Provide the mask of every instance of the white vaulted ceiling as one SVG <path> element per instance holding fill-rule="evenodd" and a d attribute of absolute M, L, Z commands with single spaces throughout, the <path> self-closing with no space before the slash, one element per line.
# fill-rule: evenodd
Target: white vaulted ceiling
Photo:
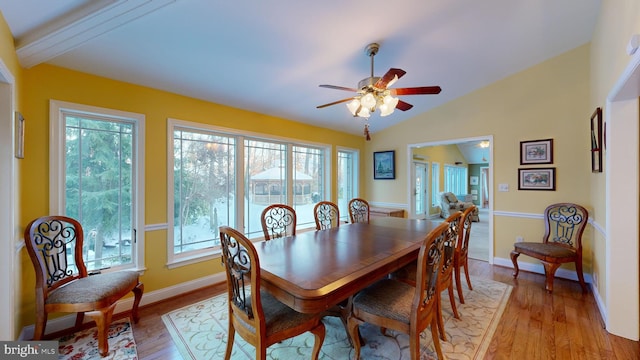
<path fill-rule="evenodd" d="M 382 118 L 375 114 L 369 120 L 373 133 L 591 41 L 601 0 L 466 0 L 424 1 L 332 0 L 318 1 L 278 0 L 270 1 L 248 0 L 223 1 L 199 0 L 0 0 L 0 9 L 14 36 L 21 64 L 25 67 L 46 63 L 118 80 L 146 86 L 204 100 L 356 134 L 361 134 L 363 120 L 351 117 L 344 103 L 319 110 L 315 106 L 352 96 L 350 92 L 320 88 L 319 83 L 353 87 L 370 73 L 370 62 L 363 49 L 371 42 L 379 42 L 380 50 L 375 59 L 375 75 L 380 76 L 391 67 L 401 68 L 408 73 L 392 87 L 405 87 L 441 85 L 441 94 L 402 96 L 402 100 L 414 105 L 413 109 Z"/>

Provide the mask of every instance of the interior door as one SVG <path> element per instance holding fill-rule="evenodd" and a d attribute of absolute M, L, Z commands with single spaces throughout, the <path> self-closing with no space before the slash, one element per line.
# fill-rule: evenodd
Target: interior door
<path fill-rule="evenodd" d="M 481 195 L 480 200 L 481 200 L 480 205 L 483 208 L 488 208 L 489 206 L 489 193 L 488 178 L 488 174 L 489 168 L 487 167 L 481 167 L 480 170 L 481 171 L 480 188 Z"/>
<path fill-rule="evenodd" d="M 414 206 L 414 212 L 411 218 L 424 219 L 428 216 L 427 215 L 429 201 L 428 196 L 429 182 L 427 163 L 415 161 L 413 163 L 413 195 L 412 195 Z"/>

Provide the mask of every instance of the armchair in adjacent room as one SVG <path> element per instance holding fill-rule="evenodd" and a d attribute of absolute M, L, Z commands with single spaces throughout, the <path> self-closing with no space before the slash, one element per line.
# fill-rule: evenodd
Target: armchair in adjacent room
<path fill-rule="evenodd" d="M 441 212 L 439 216 L 446 219 L 451 215 L 458 211 L 463 211 L 475 205 L 471 202 L 465 202 L 461 201 L 451 192 L 441 192 L 440 195 L 440 206 Z M 479 214 L 476 206 L 476 209 L 469 214 L 469 219 L 474 222 L 479 222 Z"/>

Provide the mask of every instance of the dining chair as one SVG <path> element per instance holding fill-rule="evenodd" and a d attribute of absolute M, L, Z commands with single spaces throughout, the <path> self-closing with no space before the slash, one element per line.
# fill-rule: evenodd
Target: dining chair
<path fill-rule="evenodd" d="M 314 207 L 314 217 L 316 225 L 316 230 L 321 230 L 340 226 L 340 217 L 339 210 L 338 206 L 334 203 L 329 201 L 319 201 Z"/>
<path fill-rule="evenodd" d="M 444 290 L 448 290 L 449 299 L 454 316 L 457 320 L 460 318 L 454 298 L 454 288 L 453 284 L 454 272 L 454 256 L 457 244 L 462 240 L 462 231 L 459 231 L 463 224 L 465 214 L 461 211 L 450 214 L 445 221 L 449 223 L 449 229 L 447 229 L 447 235 L 444 242 L 444 254 L 442 262 L 442 269 L 438 277 L 437 286 L 437 293 L 441 294 Z M 398 280 L 405 282 L 416 287 L 417 262 L 413 262 L 391 275 Z M 437 302 L 436 307 L 439 333 L 442 340 L 447 341 L 446 334 L 444 327 L 443 310 L 441 296 L 437 296 Z"/>
<path fill-rule="evenodd" d="M 366 200 L 359 198 L 354 198 L 349 201 L 348 205 L 348 209 L 351 222 L 354 223 L 362 222 L 369 223 L 370 217 L 370 208 L 369 204 Z"/>
<path fill-rule="evenodd" d="M 33 340 L 43 339 L 47 322 L 48 314 L 57 312 L 76 313 L 75 330 L 83 324 L 85 312 L 96 324 L 98 336 L 98 349 L 101 356 L 105 356 L 109 353 L 108 331 L 117 301 L 131 291 L 135 294 L 131 315 L 136 324 L 139 319 L 138 308 L 145 287 L 139 280 L 139 274 L 135 271 L 119 271 L 100 273 L 89 275 L 83 257 L 84 234 L 81 224 L 75 219 L 64 216 L 46 216 L 35 219 L 27 225 L 24 233 L 25 245 L 34 267 L 36 278 L 36 320 Z"/>
<path fill-rule="evenodd" d="M 246 341 L 254 346 L 256 350 L 256 359 L 266 359 L 266 349 L 273 344 L 304 333 L 308 331 L 313 333 L 315 340 L 311 358 L 317 360 L 325 335 L 325 327 L 321 320 L 323 314 L 305 314 L 297 312 L 278 300 L 265 290 L 261 288 L 260 262 L 253 243 L 237 230 L 227 226 L 221 226 L 219 230 L 222 250 L 222 262 L 225 268 L 227 281 L 228 307 L 228 333 L 225 359 L 230 359 L 236 331 Z"/>
<path fill-rule="evenodd" d="M 264 234 L 265 240 L 269 240 L 275 238 L 292 235 L 296 234 L 297 217 L 295 211 L 292 207 L 285 204 L 272 204 L 264 209 L 261 215 L 261 223 Z"/>
<path fill-rule="evenodd" d="M 544 214 L 545 232 L 541 242 L 518 242 L 514 244 L 514 249 L 510 255 L 515 270 L 513 276 L 517 278 L 519 271 L 517 259 L 520 254 L 528 255 L 539 260 L 543 263 L 546 277 L 546 283 L 545 287 L 548 293 L 553 293 L 553 283 L 556 271 L 562 264 L 571 262 L 575 263 L 575 267 L 578 279 L 584 294 L 588 291 L 583 275 L 582 260 L 582 235 L 588 222 L 589 215 L 587 210 L 582 206 L 571 203 L 557 203 L 548 206 L 545 210 Z"/>
<path fill-rule="evenodd" d="M 459 230 L 460 233 L 459 238 L 454 255 L 454 273 L 459 300 L 461 304 L 465 303 L 462 289 L 461 278 L 461 267 L 464 271 L 466 280 L 469 290 L 473 290 L 470 279 L 469 271 L 468 258 L 469 245 L 471 229 L 471 226 L 474 220 L 474 216 L 476 205 L 470 207 L 463 212 L 461 223 Z"/>
<path fill-rule="evenodd" d="M 369 323 L 381 327 L 384 334 L 387 328 L 408 334 L 409 339 L 411 359 L 418 360 L 420 355 L 420 333 L 430 325 L 434 346 L 439 360 L 444 358 L 438 337 L 436 303 L 440 295 L 437 291 L 437 280 L 442 268 L 444 245 L 449 227 L 449 223 L 445 221 L 427 234 L 420 248 L 417 265 L 416 286 L 412 286 L 404 282 L 389 278 L 385 278 L 364 289 L 354 296 L 352 300 L 351 313 L 348 320 L 349 334 L 355 346 L 355 360 L 360 358 L 360 346 L 358 326 L 365 323 Z"/>

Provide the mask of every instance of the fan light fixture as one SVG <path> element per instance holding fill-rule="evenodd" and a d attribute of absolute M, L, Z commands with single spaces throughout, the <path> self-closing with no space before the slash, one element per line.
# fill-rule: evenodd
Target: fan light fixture
<path fill-rule="evenodd" d="M 374 66 L 374 57 L 377 53 L 379 49 L 379 45 L 374 43 L 367 46 L 365 51 L 371 60 L 371 76 L 360 81 L 358 85 L 360 95 L 355 96 L 351 101 L 345 104 L 353 116 L 358 117 L 369 118 L 372 113 L 379 109 L 380 111 L 380 116 L 387 116 L 393 113 L 398 103 L 399 99 L 391 95 L 387 87 L 393 85 L 398 79 L 397 74 L 393 79 L 387 83 L 385 89 L 380 89 L 374 85 L 380 78 L 374 76 L 373 72 Z"/>
<path fill-rule="evenodd" d="M 377 53 L 379 49 L 379 44 L 375 43 L 371 43 L 365 49 L 365 53 L 370 57 L 371 65 L 371 70 L 370 77 L 361 80 L 358 84 L 358 88 L 353 88 L 341 86 L 322 84 L 320 87 L 353 92 L 357 93 L 355 96 L 335 101 L 325 104 L 317 106 L 319 109 L 345 102 L 348 109 L 354 117 L 362 117 L 367 121 L 373 112 L 379 110 L 381 116 L 387 116 L 393 113 L 396 108 L 405 112 L 414 106 L 396 97 L 399 95 L 418 95 L 439 94 L 441 90 L 440 86 L 433 86 L 411 87 L 389 89 L 397 80 L 406 74 L 404 70 L 397 68 L 391 68 L 381 77 L 374 77 L 374 57 Z M 364 135 L 368 141 L 370 138 L 368 124 L 365 123 Z"/>

